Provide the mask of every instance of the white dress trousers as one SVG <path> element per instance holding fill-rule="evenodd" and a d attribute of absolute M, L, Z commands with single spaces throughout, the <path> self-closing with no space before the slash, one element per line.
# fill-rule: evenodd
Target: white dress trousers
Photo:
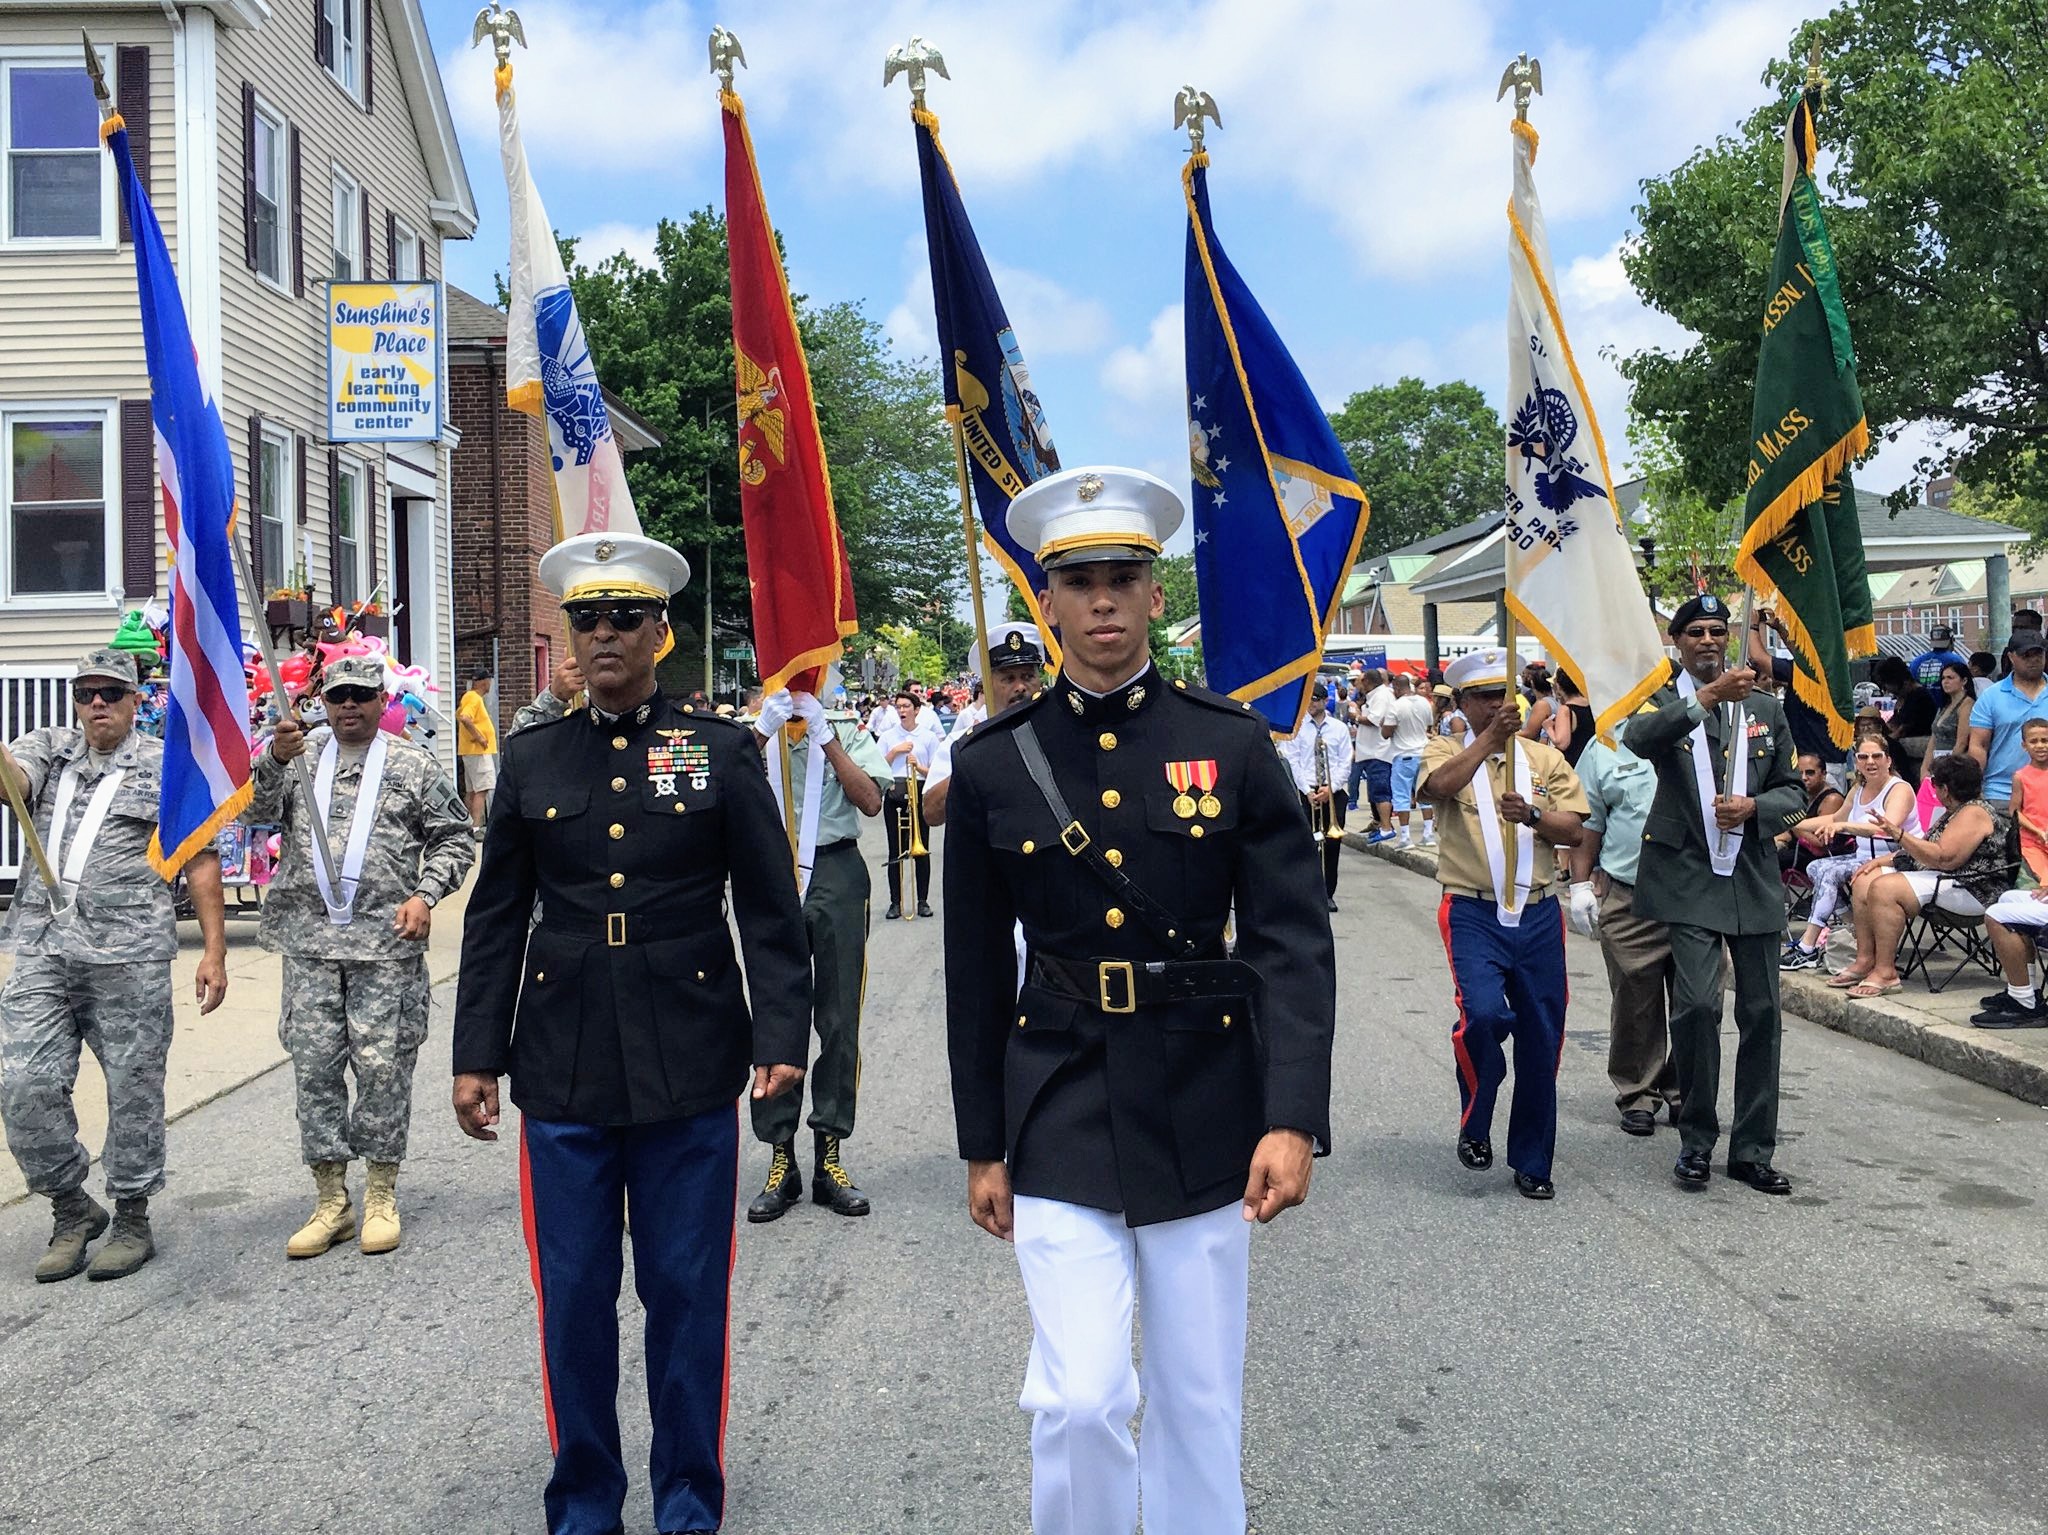
<path fill-rule="evenodd" d="M 1034 1535 L 1130 1535 L 1137 1527 L 1141 1502 L 1150 1535 L 1243 1535 L 1247 1521 L 1241 1474 L 1242 1383 L 1246 1341 L 1250 1226 L 1237 1201 L 1207 1214 L 1133 1228 L 1118 1213 L 1020 1195 L 1014 1201 L 1014 1245 L 1033 1321 L 1034 1337 L 1019 1407 L 1032 1414 Z M 1134 1306 L 1143 1316 L 1142 1372 L 1132 1364 Z M 1135 1446 L 1130 1424 L 1143 1392 L 1144 1416 Z"/>

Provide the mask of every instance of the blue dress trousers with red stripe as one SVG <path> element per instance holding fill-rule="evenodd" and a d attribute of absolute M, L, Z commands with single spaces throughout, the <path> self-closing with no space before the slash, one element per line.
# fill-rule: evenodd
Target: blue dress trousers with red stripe
<path fill-rule="evenodd" d="M 1458 1009 L 1453 1038 L 1461 1113 L 1460 1137 L 1489 1140 L 1496 1098 L 1507 1071 L 1507 1044 L 1513 1042 L 1515 1079 L 1509 1118 L 1506 1161 L 1516 1171 L 1539 1180 L 1551 1177 L 1557 1122 L 1556 1077 L 1560 1064 L 1568 999 L 1562 905 L 1553 895 L 1527 906 L 1517 927 L 1502 925 L 1493 900 L 1446 893 L 1439 908 L 1439 925 L 1452 971 Z"/>

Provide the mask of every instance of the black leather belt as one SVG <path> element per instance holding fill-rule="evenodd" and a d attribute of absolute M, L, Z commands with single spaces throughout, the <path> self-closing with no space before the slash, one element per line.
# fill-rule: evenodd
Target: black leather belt
<path fill-rule="evenodd" d="M 857 849 L 859 844 L 857 839 L 849 838 L 821 844 L 814 849 L 814 856 L 830 853 Z"/>
<path fill-rule="evenodd" d="M 1206 999 L 1243 999 L 1255 995 L 1261 981 L 1256 969 L 1235 959 L 1139 962 L 1101 959 L 1077 960 L 1034 952 L 1029 957 L 1026 983 L 1059 996 L 1091 1005 L 1108 1014 L 1130 1014 L 1142 1006 L 1154 1006 Z"/>
<path fill-rule="evenodd" d="M 592 920 L 560 918 L 545 910 L 539 932 L 570 941 L 603 942 L 612 947 L 696 937 L 724 926 L 723 911 L 712 909 L 693 914 L 673 911 L 613 912 Z"/>

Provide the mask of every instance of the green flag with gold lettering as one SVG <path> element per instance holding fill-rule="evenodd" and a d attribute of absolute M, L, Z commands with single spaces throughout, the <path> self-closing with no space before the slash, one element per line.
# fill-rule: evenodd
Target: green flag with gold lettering
<path fill-rule="evenodd" d="M 1826 719 L 1837 745 L 1849 745 L 1853 712 L 1850 660 L 1877 648 L 1864 554 L 1848 465 L 1870 447 L 1847 318 L 1814 176 L 1813 96 L 1802 95 L 1787 126 L 1780 230 L 1762 314 L 1763 335 L 1756 379 L 1744 531 L 1733 562 L 1743 579 L 1775 603 L 1795 652 L 1794 685 L 1800 697 Z"/>

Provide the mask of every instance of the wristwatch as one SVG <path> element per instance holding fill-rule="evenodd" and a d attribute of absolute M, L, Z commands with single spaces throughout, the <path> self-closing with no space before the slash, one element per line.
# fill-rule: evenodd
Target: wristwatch
<path fill-rule="evenodd" d="M 416 890 L 411 898 L 421 900 L 431 910 L 435 908 L 437 904 L 436 898 L 425 892 Z"/>
<path fill-rule="evenodd" d="M 1540 824 L 1542 812 L 1538 806 L 1531 803 L 1526 806 L 1524 819 L 1525 824 L 1533 828 Z"/>

